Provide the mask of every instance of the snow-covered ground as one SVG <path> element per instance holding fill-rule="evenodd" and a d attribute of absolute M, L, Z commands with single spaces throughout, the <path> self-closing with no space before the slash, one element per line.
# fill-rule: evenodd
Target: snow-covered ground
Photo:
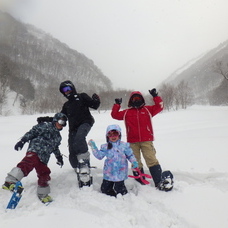
<path fill-rule="evenodd" d="M 53 154 L 48 165 L 52 171 L 50 184 L 51 188 L 51 195 L 54 199 L 53 203 L 48 206 L 43 205 L 36 197 L 36 185 L 37 179 L 35 171 L 31 172 L 29 176 L 21 180 L 25 188 L 21 201 L 15 210 L 6 211 L 5 208 L 11 195 L 10 192 L 0 189 L 0 226 L 4 228 L 23 227 L 23 228 L 58 227 L 77 228 L 75 227 L 94 228 L 175 228 L 228 228 L 228 151 L 227 147 L 228 133 L 228 107 L 212 107 L 194 106 L 186 110 L 182 110 L 174 112 L 163 112 L 152 119 L 156 138 L 154 144 L 157 151 L 157 156 L 164 170 L 170 169 L 175 177 L 175 186 L 172 192 L 162 192 L 155 189 L 152 182 L 150 186 L 141 186 L 131 178 L 125 181 L 129 194 L 115 198 L 101 194 L 99 190 L 102 179 L 102 169 L 104 161 L 100 161 L 91 156 L 91 164 L 98 167 L 93 170 L 94 182 L 93 187 L 78 189 L 75 172 L 71 169 L 68 159 L 64 157 L 65 164 L 62 169 L 57 165 Z M 3 184 L 6 174 L 24 157 L 26 146 L 19 152 L 13 149 L 15 144 L 23 134 L 36 124 L 36 119 L 38 115 L 33 116 L 20 116 L 0 117 L 0 146 L 1 150 L 0 169 L 0 178 Z M 96 122 L 87 139 L 93 138 L 99 147 L 105 140 L 105 132 L 107 125 L 117 123 L 122 127 L 123 135 L 122 139 L 126 140 L 125 129 L 122 121 L 113 120 L 110 116 L 110 111 L 104 112 L 93 112 Z M 63 140 L 60 148 L 62 153 L 68 157 L 67 138 L 68 129 L 66 127 L 62 132 Z M 145 168 L 147 174 L 149 169 Z"/>

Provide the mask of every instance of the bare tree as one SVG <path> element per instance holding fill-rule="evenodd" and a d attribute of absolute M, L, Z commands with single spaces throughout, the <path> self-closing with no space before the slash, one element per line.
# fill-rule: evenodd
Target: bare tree
<path fill-rule="evenodd" d="M 191 88 L 188 85 L 188 83 L 181 81 L 176 87 L 170 84 L 162 84 L 161 88 L 159 90 L 162 98 L 164 102 L 164 108 L 169 111 L 170 109 L 176 110 L 181 109 L 179 108 L 185 109 L 190 105 L 192 105 L 193 101 L 193 96 Z"/>
<path fill-rule="evenodd" d="M 228 63 L 224 63 L 221 61 L 216 61 L 214 66 L 213 67 L 214 72 L 215 72 L 222 75 L 227 81 L 228 79 Z"/>
<path fill-rule="evenodd" d="M 212 91 L 209 95 L 209 101 L 211 105 L 228 105 L 228 92 L 227 94 L 228 88 L 228 84 L 226 79 L 223 79 L 223 80 L 219 86 Z"/>
<path fill-rule="evenodd" d="M 6 101 L 7 94 L 8 88 L 8 78 L 10 77 L 11 73 L 11 72 L 7 64 L 7 58 L 3 57 L 5 56 L 0 56 L 0 114 L 2 114 L 2 110 L 3 106 Z"/>
<path fill-rule="evenodd" d="M 172 108 L 173 108 L 174 103 L 175 91 L 175 87 L 170 84 L 162 84 L 161 89 L 160 87 L 159 91 L 164 102 L 164 108 L 168 110 L 168 111 Z"/>
<path fill-rule="evenodd" d="M 105 92 L 101 92 L 99 95 L 101 99 L 101 105 L 99 109 L 104 110 L 110 110 L 115 102 L 115 98 L 122 98 L 122 101 L 121 108 L 126 108 L 128 104 L 128 101 L 130 97 L 131 91 L 127 90 L 118 90 L 116 91 L 112 90 L 112 91 Z"/>
<path fill-rule="evenodd" d="M 189 87 L 187 82 L 181 81 L 177 86 L 177 87 L 175 91 L 175 97 L 176 109 L 179 106 L 184 109 L 188 108 L 186 107 L 192 104 L 193 100 L 193 95 L 190 87 Z"/>

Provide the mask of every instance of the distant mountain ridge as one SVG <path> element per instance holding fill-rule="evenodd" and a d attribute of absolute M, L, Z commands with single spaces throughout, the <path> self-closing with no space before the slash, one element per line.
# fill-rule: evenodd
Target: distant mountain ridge
<path fill-rule="evenodd" d="M 228 89 L 228 80 L 225 80 L 221 72 L 223 72 L 223 74 L 228 73 L 228 40 L 227 40 L 205 54 L 203 54 L 187 63 L 182 67 L 178 69 L 165 80 L 164 79 L 163 83 L 169 83 L 176 86 L 179 82 L 183 81 L 187 82 L 192 89 L 197 101 L 197 100 L 201 102 L 210 103 L 215 96 L 227 97 L 227 100 L 220 102 L 217 98 L 217 102 L 213 102 L 211 103 L 221 105 L 222 104 L 228 105 L 228 97 L 227 92 L 228 90 L 224 90 L 224 85 Z M 223 89 L 217 89 L 221 87 L 221 85 Z M 213 93 L 216 91 L 216 94 Z"/>
<path fill-rule="evenodd" d="M 50 103 L 53 104 L 53 100 L 60 96 L 58 89 L 60 83 L 64 80 L 71 80 L 75 85 L 78 92 L 86 92 L 90 95 L 95 92 L 99 93 L 100 92 L 112 90 L 112 83 L 93 62 L 93 61 L 77 51 L 70 48 L 65 44 L 54 38 L 48 34 L 34 27 L 34 26 L 25 24 L 18 21 L 8 14 L 0 11 L 0 82 L 0 86 L 7 85 L 10 91 L 15 92 L 15 96 L 21 99 L 26 107 L 27 111 L 31 108 L 31 103 L 46 102 L 47 110 Z M 52 104 L 50 108 L 54 108 Z"/>

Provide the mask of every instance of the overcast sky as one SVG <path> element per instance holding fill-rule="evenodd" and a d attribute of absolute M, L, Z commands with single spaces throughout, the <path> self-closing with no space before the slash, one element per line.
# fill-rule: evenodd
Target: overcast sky
<path fill-rule="evenodd" d="M 216 47 L 221 43 L 228 40 L 228 0 L 0 0 L 1 8 L 8 9 L 20 20 L 27 23 L 32 24 L 50 34 L 72 48 L 84 54 L 94 62 L 108 78 L 110 78 L 115 88 L 124 88 L 138 90 L 145 92 L 154 87 L 170 76 L 170 74 L 190 60 Z"/>

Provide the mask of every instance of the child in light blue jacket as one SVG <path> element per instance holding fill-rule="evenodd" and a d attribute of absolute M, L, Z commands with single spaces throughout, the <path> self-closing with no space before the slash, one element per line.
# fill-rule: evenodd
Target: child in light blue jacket
<path fill-rule="evenodd" d="M 115 196 L 120 193 L 120 194 L 124 195 L 128 192 L 124 183 L 124 182 L 128 177 L 128 161 L 132 162 L 132 168 L 137 168 L 138 164 L 131 148 L 128 143 L 121 141 L 121 128 L 117 125 L 108 125 L 106 132 L 106 139 L 107 143 L 101 145 L 100 151 L 97 147 L 95 143 L 92 139 L 88 143 L 92 150 L 93 155 L 98 159 L 101 160 L 106 157 L 103 170 L 103 181 L 101 187 L 101 192 L 111 196 Z"/>

